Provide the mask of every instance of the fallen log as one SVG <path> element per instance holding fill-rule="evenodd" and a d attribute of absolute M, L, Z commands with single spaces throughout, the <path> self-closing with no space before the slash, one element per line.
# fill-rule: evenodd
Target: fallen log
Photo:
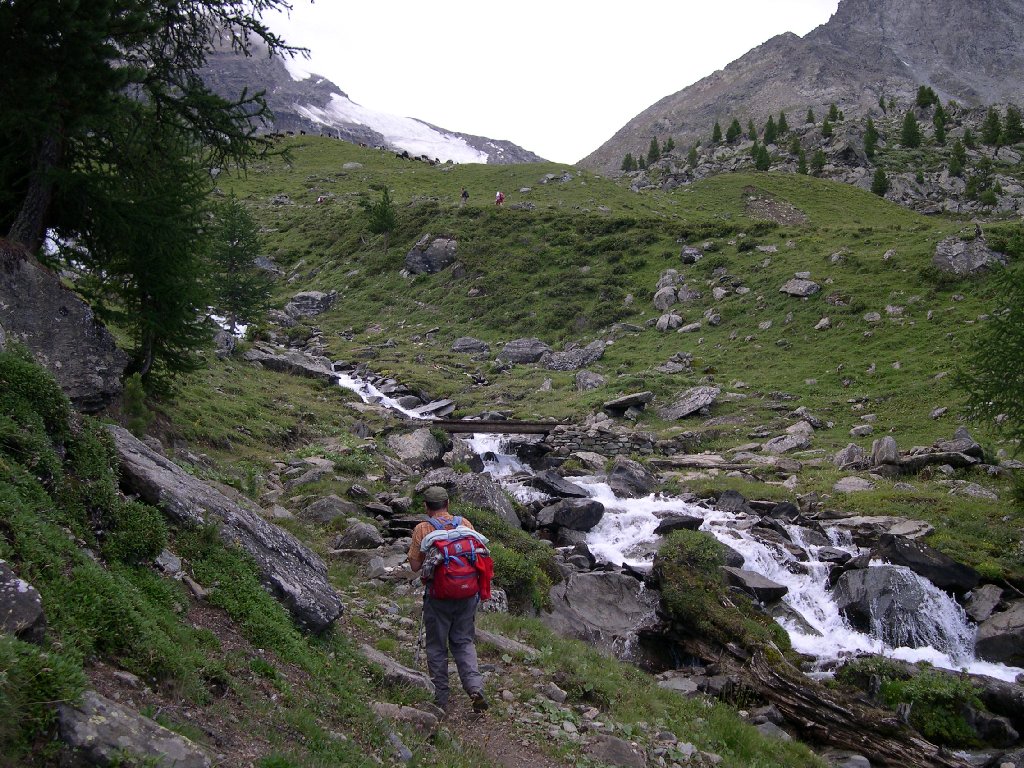
<path fill-rule="evenodd" d="M 848 696 L 843 698 L 808 678 L 786 663 L 772 663 L 760 652 L 756 652 L 745 667 L 749 684 L 778 709 L 788 722 L 795 726 L 801 739 L 853 751 L 866 757 L 872 765 L 900 768 L 969 768 L 969 764 L 924 739 L 911 728 L 900 721 L 894 713 L 872 707 Z"/>

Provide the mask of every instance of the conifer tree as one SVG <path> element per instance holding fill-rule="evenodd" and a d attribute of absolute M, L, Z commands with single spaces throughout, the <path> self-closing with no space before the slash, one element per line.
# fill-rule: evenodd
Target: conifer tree
<path fill-rule="evenodd" d="M 667 154 L 673 151 L 675 147 L 674 139 L 670 136 L 665 142 L 663 146 L 663 154 Z"/>
<path fill-rule="evenodd" d="M 874 194 L 884 197 L 889 189 L 889 181 L 883 169 L 879 167 L 876 170 L 872 179 L 871 190 Z"/>
<path fill-rule="evenodd" d="M 805 151 L 801 148 L 798 152 L 798 166 L 797 171 L 799 174 L 806 175 L 808 174 L 808 168 Z"/>
<path fill-rule="evenodd" d="M 720 143 L 722 140 L 722 130 L 719 123 L 716 121 L 713 128 L 712 137 L 712 142 L 716 144 Z"/>
<path fill-rule="evenodd" d="M 752 118 L 748 120 L 747 133 L 747 137 L 751 140 L 756 142 L 758 137 L 757 129 Z"/>
<path fill-rule="evenodd" d="M 826 157 L 824 152 L 822 149 L 818 149 L 812 157 L 810 165 L 812 170 L 816 175 L 822 172 L 826 163 Z"/>
<path fill-rule="evenodd" d="M 386 255 L 389 245 L 390 234 L 394 229 L 397 222 L 397 211 L 391 198 L 389 188 L 383 187 L 379 200 L 372 202 L 363 199 L 360 204 L 368 218 L 368 228 L 372 234 L 383 235 L 383 250 Z"/>
<path fill-rule="evenodd" d="M 939 104 L 940 102 L 938 97 L 934 90 L 931 87 L 923 85 L 919 87 L 916 98 L 916 102 L 917 106 L 923 109 L 935 104 Z"/>
<path fill-rule="evenodd" d="M 828 112 L 828 120 L 834 123 L 840 121 L 840 114 L 837 106 L 835 103 L 831 103 Z"/>
<path fill-rule="evenodd" d="M 773 116 L 770 115 L 765 125 L 763 139 L 765 145 L 776 144 L 777 134 L 777 128 Z"/>
<path fill-rule="evenodd" d="M 934 135 L 936 143 L 943 146 L 946 143 L 945 114 L 940 104 L 936 106 L 935 113 L 933 117 Z"/>
<path fill-rule="evenodd" d="M 777 131 L 779 136 L 783 135 L 789 131 L 789 128 L 786 116 L 784 111 L 780 111 L 779 117 L 777 123 Z"/>
<path fill-rule="evenodd" d="M 697 165 L 698 155 L 697 146 L 695 145 L 690 147 L 687 157 L 687 162 L 689 167 L 693 168 Z"/>
<path fill-rule="evenodd" d="M 734 142 L 742 133 L 742 128 L 737 118 L 734 118 L 726 132 L 726 141 L 730 143 Z"/>
<path fill-rule="evenodd" d="M 869 115 L 868 117 L 864 137 L 864 147 L 866 156 L 870 159 L 874 158 L 879 138 L 879 135 L 873 120 Z"/>
<path fill-rule="evenodd" d="M 254 262 L 259 255 L 261 244 L 258 225 L 249 211 L 232 195 L 217 211 L 218 222 L 211 239 L 211 261 L 212 267 L 210 283 L 215 307 L 227 320 L 230 333 L 235 334 L 237 322 L 254 321 L 268 306 L 272 285 L 268 274 L 256 266 Z"/>
<path fill-rule="evenodd" d="M 967 149 L 973 150 L 977 148 L 977 143 L 974 134 L 970 128 L 966 127 L 964 130 L 963 141 L 963 146 Z"/>
<path fill-rule="evenodd" d="M 652 164 L 656 162 L 660 159 L 660 150 L 657 138 L 652 136 L 647 155 L 648 164 Z"/>
<path fill-rule="evenodd" d="M 625 172 L 631 172 L 637 170 L 637 164 L 634 158 L 630 152 L 627 152 L 621 164 L 621 170 Z"/>
<path fill-rule="evenodd" d="M 789 148 L 789 152 L 794 155 L 799 155 L 802 151 L 802 147 L 800 137 L 796 135 L 794 135 L 791 140 Z"/>
<path fill-rule="evenodd" d="M 949 175 L 958 177 L 962 175 L 967 160 L 966 151 L 959 138 L 952 147 L 949 166 Z"/>
<path fill-rule="evenodd" d="M 981 136 L 983 143 L 989 146 L 996 146 L 1000 143 L 1000 139 L 1002 134 L 1002 122 L 999 114 L 995 107 L 990 107 L 988 111 L 982 127 Z"/>
<path fill-rule="evenodd" d="M 887 108 L 885 99 L 884 94 L 880 94 L 878 104 L 883 114 L 887 114 Z"/>
<path fill-rule="evenodd" d="M 644 155 L 640 154 L 638 157 L 638 170 L 646 170 L 648 166 L 646 159 Z"/>
<path fill-rule="evenodd" d="M 919 147 L 921 143 L 921 134 L 919 125 L 912 110 L 908 110 L 904 118 L 901 129 L 901 143 L 904 147 L 913 149 Z"/>
<path fill-rule="evenodd" d="M 766 171 L 770 169 L 771 162 L 771 158 L 766 146 L 761 145 L 758 150 L 755 160 L 755 169 L 758 171 Z"/>
<path fill-rule="evenodd" d="M 829 118 L 826 117 L 822 122 L 821 133 L 822 137 L 827 139 L 833 137 L 833 128 L 832 123 Z"/>
<path fill-rule="evenodd" d="M 1016 107 L 1012 105 L 1007 107 L 1003 134 L 1006 145 L 1013 145 L 1021 142 L 1024 138 L 1024 123 L 1022 123 L 1022 116 L 1020 110 Z"/>
<path fill-rule="evenodd" d="M 894 97 L 890 96 L 888 100 L 888 112 L 895 112 L 897 107 L 897 103 Z"/>
<path fill-rule="evenodd" d="M 809 124 L 813 124 L 816 122 L 814 113 L 812 108 L 808 108 L 808 110 L 806 114 L 805 123 Z"/>
<path fill-rule="evenodd" d="M 751 158 L 756 162 L 758 156 L 760 145 L 755 137 L 750 152 Z"/>

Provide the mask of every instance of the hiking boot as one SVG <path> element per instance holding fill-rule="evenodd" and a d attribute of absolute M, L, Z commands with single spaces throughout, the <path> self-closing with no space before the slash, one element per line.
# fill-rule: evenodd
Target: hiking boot
<path fill-rule="evenodd" d="M 470 697 L 472 704 L 473 711 L 477 713 L 481 713 L 485 711 L 489 708 L 489 704 L 482 691 L 477 691 L 470 694 Z"/>

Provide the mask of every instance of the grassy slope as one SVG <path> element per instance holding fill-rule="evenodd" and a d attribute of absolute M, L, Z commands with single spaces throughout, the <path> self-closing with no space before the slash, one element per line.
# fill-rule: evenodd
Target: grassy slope
<path fill-rule="evenodd" d="M 668 425 L 650 408 L 638 427 L 666 434 L 686 429 L 704 432 L 708 449 L 726 449 L 744 443 L 758 426 L 780 431 L 789 424 L 776 393 L 787 393 L 835 428 L 817 432 L 809 458 L 826 457 L 852 441 L 869 450 L 874 437 L 892 433 L 903 450 L 950 436 L 963 419 L 953 374 L 971 345 L 979 318 L 996 309 L 986 280 L 951 281 L 929 266 L 938 240 L 974 228 L 953 220 L 922 217 L 850 187 L 802 176 L 778 174 L 724 175 L 678 191 L 636 194 L 611 180 L 556 164 L 434 167 L 328 139 L 304 137 L 289 142 L 290 163 L 277 158 L 252 167 L 247 176 L 221 182 L 249 205 L 265 226 L 267 252 L 289 275 L 279 286 L 280 303 L 300 289 L 338 290 L 340 299 L 332 311 L 315 319 L 334 358 L 358 361 L 438 397 L 454 397 L 462 414 L 503 407 L 518 417 L 582 418 L 619 393 L 650 389 L 662 404 L 689 386 L 712 381 L 739 398 L 715 405 L 713 416 L 732 416 L 738 424 L 705 429 L 698 418 Z M 831 502 L 856 512 L 925 516 L 940 528 L 932 542 L 991 573 L 1021 579 L 1024 569 L 1005 505 L 950 496 L 947 490 L 914 480 L 915 492 L 897 491 L 884 482 L 878 491 Z M 608 378 L 605 386 L 585 394 L 575 391 L 573 375 L 524 365 L 499 373 L 489 361 L 449 352 L 452 340 L 469 334 L 490 342 L 493 356 L 508 339 L 534 335 L 556 347 L 601 338 L 615 341 L 592 369 Z M 723 322 L 694 334 L 612 331 L 616 321 L 642 326 L 659 315 L 650 302 L 659 276 L 666 268 L 678 268 L 705 297 L 695 305 L 674 308 L 688 324 L 714 306 Z M 426 233 L 456 237 L 465 274 L 401 277 L 407 250 Z M 368 232 L 357 201 L 387 185 L 400 212 L 389 252 Z M 780 226 L 745 216 L 750 189 L 797 207 L 809 218 L 804 226 Z M 837 474 L 828 462 L 802 472 L 797 492 L 828 494 Z M 221 421 L 203 415 L 215 405 L 197 398 L 176 421 L 203 425 L 187 432 L 200 440 Z M 781 294 L 778 288 L 798 271 L 808 271 L 824 290 L 805 301 Z M 693 374 L 668 375 L 653 370 L 677 351 L 694 354 Z M 681 245 L 710 242 L 714 250 L 693 267 L 680 264 Z M 847 433 L 866 414 L 876 415 L 874 436 L 854 439 Z M 993 454 L 1002 446 L 984 424 L 967 424 Z M 782 489 L 725 480 L 753 495 L 788 495 Z M 713 301 L 713 286 L 745 285 L 751 292 Z M 496 210 L 491 190 L 506 191 L 506 206 Z M 462 185 L 472 193 L 466 209 L 456 206 Z M 950 408 L 943 420 L 928 417 L 940 405 Z M 862 318 L 868 312 L 880 312 L 882 321 L 872 325 Z M 291 206 L 271 203 L 279 193 L 290 196 Z M 825 299 L 835 292 L 847 306 L 832 306 Z M 778 248 L 773 254 L 750 248 L 751 243 Z M 813 330 L 826 315 L 831 329 Z"/>

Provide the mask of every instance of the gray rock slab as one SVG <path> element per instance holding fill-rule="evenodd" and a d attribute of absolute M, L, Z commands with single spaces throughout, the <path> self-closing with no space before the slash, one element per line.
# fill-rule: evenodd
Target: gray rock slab
<path fill-rule="evenodd" d="M 58 725 L 61 739 L 76 755 L 77 765 L 111 766 L 129 764 L 124 761 L 126 754 L 135 757 L 140 763 L 160 768 L 209 768 L 211 761 L 201 749 L 188 739 L 167 729 L 150 719 L 93 691 L 87 691 L 77 704 L 61 704 L 58 708 Z"/>
<path fill-rule="evenodd" d="M 634 498 L 642 497 L 652 493 L 658 483 L 658 479 L 640 463 L 620 455 L 615 457 L 608 475 L 608 483 L 611 488 L 619 497 Z"/>
<path fill-rule="evenodd" d="M 293 318 L 316 316 L 329 310 L 334 304 L 337 298 L 337 291 L 332 291 L 328 293 L 317 291 L 306 291 L 295 294 L 291 300 L 284 307 L 284 312 Z"/>
<path fill-rule="evenodd" d="M 8 342 L 19 342 L 29 349 L 37 362 L 49 371 L 77 409 L 88 412 L 101 410 L 122 392 L 121 379 L 128 361 L 127 355 L 119 349 L 112 335 L 96 318 L 91 308 L 73 293 L 62 286 L 57 276 L 27 259 L 17 247 L 7 241 L 0 241 L 0 325 Z"/>
<path fill-rule="evenodd" d="M 993 584 L 984 584 L 972 590 L 965 604 L 965 610 L 970 619 L 977 623 L 983 622 L 991 616 L 1001 601 L 1003 592 L 1003 588 Z"/>
<path fill-rule="evenodd" d="M 244 353 L 242 357 L 246 361 L 260 364 L 265 368 L 278 372 L 324 381 L 331 383 L 337 383 L 339 377 L 333 370 L 331 361 L 324 357 L 312 356 L 296 350 L 288 350 L 276 348 L 266 344 L 258 343 Z"/>
<path fill-rule="evenodd" d="M 807 279 L 793 278 L 786 282 L 779 290 L 782 292 L 795 297 L 807 297 L 819 292 L 821 288 L 819 284 Z"/>
<path fill-rule="evenodd" d="M 712 405 L 720 395 L 721 388 L 713 386 L 700 386 L 694 387 L 679 395 L 671 405 L 659 410 L 659 415 L 668 420 L 678 420 L 697 412 Z"/>
<path fill-rule="evenodd" d="M 490 351 L 490 347 L 485 341 L 470 337 L 460 337 L 453 342 L 451 349 L 454 352 L 468 353 L 472 354 L 481 353 L 486 353 Z"/>
<path fill-rule="evenodd" d="M 723 565 L 722 570 L 729 585 L 738 587 L 752 596 L 761 603 L 768 604 L 780 599 L 788 593 L 788 587 L 773 581 L 755 572 Z"/>
<path fill-rule="evenodd" d="M 585 748 L 586 754 L 595 759 L 598 763 L 616 768 L 646 768 L 647 760 L 643 750 L 622 739 L 606 734 L 598 734 Z"/>
<path fill-rule="evenodd" d="M 965 241 L 955 235 L 938 242 L 931 264 L 940 270 L 961 277 L 971 275 L 1006 263 L 1006 256 L 989 248 L 984 239 L 978 238 Z"/>
<path fill-rule="evenodd" d="M 432 683 L 426 674 L 406 667 L 380 651 L 367 644 L 363 644 L 361 648 L 364 655 L 369 661 L 382 667 L 384 671 L 384 680 L 391 684 L 404 685 L 416 687 L 432 692 L 434 688 Z"/>
<path fill-rule="evenodd" d="M 850 476 L 839 479 L 833 486 L 833 490 L 840 493 L 851 493 L 869 491 L 873 490 L 876 486 L 868 479 L 854 476 Z"/>
<path fill-rule="evenodd" d="M 420 428 L 411 432 L 391 435 L 387 438 L 387 445 L 395 454 L 400 461 L 413 467 L 423 467 L 436 466 L 441 463 L 444 452 L 444 448 L 428 428 Z"/>
<path fill-rule="evenodd" d="M 1024 666 L 1024 600 L 1013 601 L 1007 610 L 994 614 L 979 625 L 975 649 L 978 656 L 983 659 L 1015 666 Z"/>
<path fill-rule="evenodd" d="M 512 639 L 506 637 L 502 635 L 477 628 L 476 631 L 476 640 L 487 643 L 502 652 L 527 657 L 536 657 L 540 655 L 539 651 L 533 647 Z"/>
<path fill-rule="evenodd" d="M 549 370 L 566 371 L 574 371 L 579 370 L 597 361 L 603 356 L 606 346 L 604 341 L 596 340 L 583 347 L 575 346 L 560 352 L 551 352 L 543 357 L 544 367 Z"/>
<path fill-rule="evenodd" d="M 0 634 L 12 635 L 26 642 L 40 643 L 44 640 L 46 629 L 46 619 L 40 594 L 32 585 L 18 576 L 5 561 L 0 560 Z"/>
<path fill-rule="evenodd" d="M 500 357 L 513 363 L 525 364 L 538 362 L 547 353 L 551 351 L 550 345 L 536 338 L 523 338 L 513 340 L 504 345 Z"/>
<path fill-rule="evenodd" d="M 779 454 L 796 450 L 803 450 L 811 446 L 811 439 L 809 435 L 802 433 L 796 433 L 794 434 L 788 434 L 771 439 L 767 441 L 762 445 L 761 449 L 763 453 L 772 454 Z"/>
<path fill-rule="evenodd" d="M 603 408 L 606 411 L 612 413 L 621 413 L 632 407 L 638 406 L 642 407 L 653 400 L 654 396 L 653 392 L 647 391 L 627 394 L 604 403 Z"/>
<path fill-rule="evenodd" d="M 456 260 L 458 245 L 455 239 L 437 237 L 433 238 L 428 234 L 423 236 L 407 254 L 405 260 L 405 269 L 414 274 L 434 274 L 453 264 Z"/>
<path fill-rule="evenodd" d="M 176 524 L 198 526 L 215 525 L 221 538 L 227 545 L 240 547 L 254 560 L 264 587 L 285 606 L 300 627 L 311 632 L 323 632 L 343 613 L 343 604 L 329 581 L 324 561 L 294 536 L 264 519 L 259 508 L 242 498 L 232 500 L 211 486 L 187 473 L 168 459 L 151 450 L 129 432 L 119 426 L 108 425 L 120 460 L 121 484 L 127 492 L 136 494 L 144 501 L 160 509 Z"/>

